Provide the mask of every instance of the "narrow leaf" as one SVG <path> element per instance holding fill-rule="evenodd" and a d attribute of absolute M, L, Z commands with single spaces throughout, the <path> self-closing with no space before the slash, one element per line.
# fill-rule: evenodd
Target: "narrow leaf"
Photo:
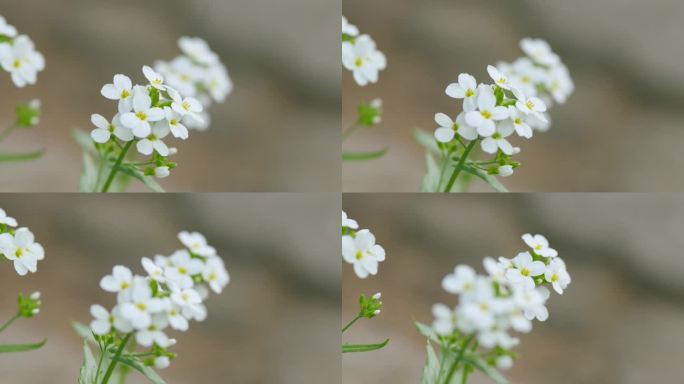
<path fill-rule="evenodd" d="M 74 128 L 71 132 L 72 137 L 82 149 L 90 153 L 96 153 L 95 144 L 90 135 L 90 134 L 80 129 Z"/>
<path fill-rule="evenodd" d="M 440 367 L 438 359 L 436 354 L 429 341 L 426 344 L 426 360 L 422 375 L 421 384 L 432 384 L 437 383 L 440 371 Z"/>
<path fill-rule="evenodd" d="M 440 154 L 440 150 L 437 142 L 433 134 L 429 133 L 420 129 L 414 129 L 414 136 L 419 143 L 427 149 L 432 152 L 436 154 Z"/>
<path fill-rule="evenodd" d="M 82 323 L 78 322 L 72 322 L 72 327 L 77 334 L 88 341 L 95 344 L 95 340 L 92 332 L 90 328 L 86 325 Z"/>
<path fill-rule="evenodd" d="M 136 169 L 128 166 L 122 166 L 118 168 L 119 172 L 137 179 L 142 182 L 151 190 L 155 192 L 160 192 L 162 193 L 166 191 L 156 182 L 154 178 L 150 176 L 146 176 Z"/>
<path fill-rule="evenodd" d="M 389 338 L 383 342 L 376 344 L 346 344 L 342 345 L 342 353 L 366 352 L 380 349 L 384 347 L 389 343 Z"/>
<path fill-rule="evenodd" d="M 41 348 L 47 341 L 47 339 L 45 339 L 39 343 L 29 344 L 14 344 L 0 345 L 0 353 L 7 353 L 20 352 L 29 351 Z"/>
<path fill-rule="evenodd" d="M 133 356 L 128 355 L 124 355 L 116 360 L 120 363 L 133 368 L 142 374 L 147 378 L 154 384 L 167 384 L 151 367 L 147 366 L 137 358 Z"/>
<path fill-rule="evenodd" d="M 498 180 L 494 175 L 490 175 L 486 172 L 468 165 L 464 165 L 463 170 L 464 171 L 481 179 L 491 186 L 495 191 L 500 192 L 508 192 L 507 188 L 502 184 Z"/>
<path fill-rule="evenodd" d="M 387 148 L 378 151 L 366 152 L 344 152 L 342 155 L 342 161 L 358 161 L 371 160 L 379 158 L 385 155 L 387 151 Z"/>
<path fill-rule="evenodd" d="M 490 378 L 497 384 L 509 384 L 506 378 L 504 378 L 498 370 L 490 365 L 479 356 L 469 351 L 463 358 L 472 365 Z"/>
<path fill-rule="evenodd" d="M 79 184 L 79 188 L 80 192 L 97 192 L 98 170 L 92 158 L 88 153 L 84 151 L 83 156 L 83 170 L 80 179 Z"/>
<path fill-rule="evenodd" d="M 37 151 L 25 153 L 17 153 L 13 154 L 5 153 L 0 153 L 0 162 L 17 162 L 34 160 L 40 158 L 45 152 L 44 148 Z"/>
<path fill-rule="evenodd" d="M 84 357 L 84 361 L 80 371 L 78 383 L 81 384 L 93 384 L 97 373 L 97 364 L 93 355 L 86 340 L 83 344 Z"/>
<path fill-rule="evenodd" d="M 434 330 L 433 328 L 427 325 L 417 321 L 413 321 L 419 333 L 434 342 L 439 343 L 439 339 L 438 335 Z"/>

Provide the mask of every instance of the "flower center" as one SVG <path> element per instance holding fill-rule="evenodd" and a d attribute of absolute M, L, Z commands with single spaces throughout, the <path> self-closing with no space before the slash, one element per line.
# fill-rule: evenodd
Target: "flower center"
<path fill-rule="evenodd" d="M 139 310 L 144 311 L 146 310 L 146 305 L 143 303 L 140 303 L 136 304 L 136 306 Z"/>
<path fill-rule="evenodd" d="M 522 268 L 520 271 L 521 275 L 526 276 L 526 277 L 529 276 L 530 272 L 528 268 Z"/>
<path fill-rule="evenodd" d="M 357 251 L 356 256 L 355 254 L 356 260 L 362 260 L 364 256 L 362 251 Z"/>
<path fill-rule="evenodd" d="M 216 274 L 212 272 L 211 274 L 210 272 L 208 279 L 209 281 L 213 281 L 216 280 Z"/>
<path fill-rule="evenodd" d="M 538 244 L 539 245 L 537 245 L 533 248 L 538 251 L 542 250 L 543 247 L 542 246 Z"/>
<path fill-rule="evenodd" d="M 556 282 L 558 279 L 558 274 L 554 273 L 551 277 L 551 282 Z"/>
<path fill-rule="evenodd" d="M 452 125 L 452 127 L 453 131 L 457 131 L 459 127 L 459 126 L 455 121 Z"/>
<path fill-rule="evenodd" d="M 123 290 L 127 289 L 129 286 L 130 285 L 126 282 L 122 282 L 120 285 L 120 289 Z"/>
<path fill-rule="evenodd" d="M 492 115 L 493 114 L 489 111 L 485 110 L 480 112 L 483 118 L 484 117 L 486 119 L 491 119 Z"/>
<path fill-rule="evenodd" d="M 112 124 L 109 124 L 108 129 L 109 132 L 112 133 L 114 132 L 115 128 Z"/>
<path fill-rule="evenodd" d="M 502 138 L 501 134 L 499 132 L 495 132 L 492 136 L 493 139 L 497 140 Z"/>
<path fill-rule="evenodd" d="M 22 248 L 17 248 L 15 254 L 15 256 L 19 259 L 23 256 L 23 252 Z"/>
<path fill-rule="evenodd" d="M 362 57 L 361 59 L 360 57 L 355 60 L 355 66 L 358 68 L 362 67 L 363 63 Z"/>
<path fill-rule="evenodd" d="M 182 103 L 182 106 L 185 111 L 188 111 L 190 108 L 190 104 L 186 101 Z"/>
<path fill-rule="evenodd" d="M 21 60 L 19 59 L 15 59 L 13 63 L 13 67 L 16 69 L 19 69 L 22 65 Z"/>
<path fill-rule="evenodd" d="M 522 119 L 518 118 L 514 120 L 515 124 L 517 125 L 521 125 L 522 123 Z"/>
<path fill-rule="evenodd" d="M 137 111 L 136 116 L 139 120 L 144 121 L 147 119 L 147 115 L 143 112 L 138 112 Z"/>
<path fill-rule="evenodd" d="M 469 89 L 466 90 L 465 95 L 467 97 L 471 97 L 475 95 L 475 94 L 474 90 L 469 88 Z"/>
<path fill-rule="evenodd" d="M 531 110 L 535 107 L 535 104 L 531 101 L 529 99 L 526 103 L 527 108 Z"/>
<path fill-rule="evenodd" d="M 127 90 L 123 90 L 121 93 L 120 97 L 121 99 L 125 99 L 129 97 L 130 95 L 129 91 Z"/>
<path fill-rule="evenodd" d="M 183 267 L 179 267 L 178 269 L 179 273 L 184 275 L 187 274 L 187 269 Z"/>

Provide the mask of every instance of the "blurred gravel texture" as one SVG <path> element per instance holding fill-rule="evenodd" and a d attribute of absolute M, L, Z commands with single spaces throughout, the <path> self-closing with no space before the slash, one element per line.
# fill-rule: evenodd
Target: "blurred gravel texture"
<path fill-rule="evenodd" d="M 388 69 L 381 73 L 379 84 L 364 88 L 357 87 L 346 70 L 343 76 L 343 127 L 352 123 L 358 101 L 383 97 L 385 110 L 384 123 L 376 130 L 356 133 L 345 145 L 345 149 L 362 150 L 389 147 L 389 154 L 377 161 L 343 165 L 344 191 L 418 191 L 424 168 L 424 151 L 413 138 L 412 131 L 417 127 L 432 132 L 436 126 L 432 118 L 436 112 L 452 112 L 460 105 L 445 95 L 444 88 L 462 72 L 468 72 L 483 80 L 487 78 L 486 65 L 502 60 L 510 61 L 522 55 L 517 42 L 527 36 L 546 38 L 568 65 L 578 88 L 566 105 L 553 107 L 552 114 L 554 122 L 550 132 L 536 135 L 530 142 L 517 141 L 523 152 L 516 157 L 523 165 L 505 184 L 514 191 L 684 191 L 684 183 L 679 175 L 684 164 L 678 145 L 683 139 L 684 97 L 680 89 L 684 83 L 684 69 L 680 64 L 684 57 L 683 34 L 684 2 L 672 0 L 635 1 L 605 0 L 552 1 L 544 0 L 492 0 L 475 2 L 466 0 L 435 0 L 377 1 L 344 0 L 343 13 L 365 33 L 370 34 L 388 57 Z M 473 191 L 490 191 L 486 185 L 477 184 Z"/>
<path fill-rule="evenodd" d="M 236 88 L 224 104 L 216 104 L 210 109 L 213 122 L 210 132 L 196 133 L 187 141 L 174 140 L 180 152 L 175 158 L 180 165 L 162 184 L 170 191 L 334 191 L 340 188 L 339 126 L 340 104 L 339 48 L 333 41 L 337 40 L 339 20 L 340 4 L 334 1 L 288 0 L 189 1 L 173 0 L 132 1 L 78 0 L 23 0 L 3 3 L 2 15 L 22 33 L 28 34 L 46 57 L 47 66 L 36 85 L 17 91 L 6 74 L 0 75 L 0 128 L 11 123 L 16 103 L 39 97 L 44 103 L 43 123 L 33 131 L 16 133 L 0 146 L 0 152 L 25 151 L 45 147 L 49 151 L 42 159 L 24 164 L 0 165 L 0 191 L 76 191 L 82 166 L 80 149 L 70 137 L 70 129 L 77 127 L 90 130 L 91 113 L 114 114 L 116 104 L 100 96 L 99 89 L 117 73 L 128 74 L 133 80 L 142 81 L 141 67 L 160 59 L 170 59 L 179 54 L 175 41 L 182 35 L 199 36 L 207 40 L 226 64 Z M 131 190 L 143 191 L 145 187 L 137 186 Z"/>
<path fill-rule="evenodd" d="M 169 253 L 181 247 L 175 233 L 185 229 L 203 232 L 224 258 L 232 280 L 222 295 L 213 295 L 207 303 L 209 315 L 205 322 L 192 324 L 187 332 L 169 332 L 179 343 L 171 349 L 179 355 L 168 369 L 159 372 L 170 383 L 319 383 L 321 377 L 340 377 L 339 342 L 340 306 L 340 265 L 335 256 L 339 249 L 339 197 L 333 194 L 279 195 L 249 194 L 200 194 L 191 196 L 163 195 L 89 196 L 55 195 L 28 196 L 8 195 L 0 197 L 0 206 L 30 229 L 46 250 L 46 259 L 40 263 L 38 273 L 21 279 L 8 262 L 0 262 L 0 320 L 14 314 L 18 292 L 42 291 L 44 305 L 40 315 L 32 319 L 19 321 L 0 336 L 0 343 L 29 342 L 48 337 L 45 348 L 33 352 L 0 355 L 1 384 L 75 383 L 82 360 L 81 340 L 70 327 L 70 321 L 90 322 L 89 306 L 96 302 L 111 308 L 116 297 L 100 289 L 99 280 L 117 264 L 129 266 L 134 272 L 143 273 L 140 258 Z M 129 383 L 146 383 L 139 375 L 133 374 Z"/>
<path fill-rule="evenodd" d="M 343 266 L 343 319 L 350 319 L 357 309 L 358 294 L 382 291 L 384 306 L 379 318 L 359 322 L 344 338 L 344 342 L 370 342 L 391 338 L 389 346 L 381 352 L 343 356 L 343 384 L 385 383 L 410 384 L 418 383 L 425 356 L 424 340 L 414 329 L 411 319 L 432 322 L 431 307 L 436 301 L 455 305 L 455 298 L 441 291 L 441 279 L 458 264 L 469 264 L 484 274 L 482 259 L 486 256 L 513 256 L 526 247 L 519 236 L 527 232 L 545 234 L 567 263 L 573 282 L 563 296 L 553 295 L 549 301 L 550 319 L 544 323 L 536 322 L 532 333 L 521 336 L 518 362 L 506 375 L 513 383 L 672 383 L 679 382 L 681 368 L 680 347 L 684 340 L 684 290 L 680 235 L 684 213 L 684 197 L 672 194 L 653 196 L 642 194 L 618 195 L 587 194 L 513 195 L 366 195 L 346 194 L 343 203 L 344 210 L 364 228 L 369 228 L 387 252 L 387 260 L 381 263 L 378 276 L 360 282 L 348 264 Z M 490 383 L 488 379 L 477 375 L 472 383 Z"/>

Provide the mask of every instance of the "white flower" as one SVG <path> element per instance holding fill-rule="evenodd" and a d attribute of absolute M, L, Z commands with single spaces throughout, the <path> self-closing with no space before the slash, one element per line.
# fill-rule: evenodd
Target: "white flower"
<path fill-rule="evenodd" d="M 103 306 L 99 305 L 92 305 L 90 308 L 91 315 L 95 318 L 90 324 L 90 327 L 95 335 L 103 335 L 107 334 L 111 331 L 114 322 L 114 318 Z"/>
<path fill-rule="evenodd" d="M 0 15 L 0 35 L 3 35 L 12 38 L 16 36 L 17 35 L 17 31 L 15 27 L 7 23 L 5 18 L 4 17 Z"/>
<path fill-rule="evenodd" d="M 193 60 L 199 63 L 207 65 L 215 64 L 218 60 L 218 56 L 210 49 L 207 42 L 201 38 L 185 37 L 181 37 L 178 42 L 179 47 L 183 52 L 185 54 Z"/>
<path fill-rule="evenodd" d="M 184 246 L 188 248 L 191 252 L 197 255 L 205 257 L 216 256 L 216 249 L 208 244 L 206 239 L 201 233 L 197 232 L 191 232 L 183 231 L 178 234 L 178 238 Z"/>
<path fill-rule="evenodd" d="M 459 75 L 457 83 L 453 83 L 448 85 L 445 92 L 450 97 L 458 99 L 464 99 L 463 109 L 466 112 L 474 111 L 477 107 L 477 81 L 473 76 L 465 73 Z"/>
<path fill-rule="evenodd" d="M 154 280 L 162 283 L 166 281 L 164 274 L 164 270 L 152 260 L 144 256 L 141 261 L 143 267 L 148 274 L 150 278 Z"/>
<path fill-rule="evenodd" d="M 168 135 L 169 131 L 168 126 L 163 123 L 157 123 L 152 128 L 147 137 L 143 138 L 136 143 L 136 147 L 139 153 L 146 155 L 151 155 L 155 151 L 162 156 L 168 156 L 169 152 L 168 146 L 161 140 Z"/>
<path fill-rule="evenodd" d="M 192 118 L 200 120 L 200 118 L 197 114 L 203 111 L 202 105 L 195 99 L 191 97 L 187 97 L 183 98 L 177 91 L 170 89 L 168 91 L 169 95 L 172 99 L 171 109 L 176 112 L 182 116 L 188 116 Z"/>
<path fill-rule="evenodd" d="M 546 270 L 544 275 L 546 280 L 551 283 L 555 291 L 559 294 L 563 294 L 563 292 L 571 282 L 571 278 L 566 269 L 565 263 L 559 258 L 555 258 L 546 266 Z"/>
<path fill-rule="evenodd" d="M 342 255 L 345 261 L 353 265 L 354 271 L 359 278 L 364 279 L 371 275 L 377 274 L 378 270 L 378 264 L 385 260 L 385 251 L 381 246 L 376 244 L 374 235 L 369 231 L 365 229 L 357 232 L 355 237 L 345 235 L 342 238 Z"/>
<path fill-rule="evenodd" d="M 112 134 L 122 141 L 131 141 L 134 137 L 132 131 L 122 126 L 120 120 L 120 115 L 118 114 L 113 118 L 111 124 L 106 118 L 99 114 L 93 114 L 91 117 L 91 121 L 97 128 L 91 131 L 91 136 L 94 141 L 98 143 L 106 143 L 110 138 Z"/>
<path fill-rule="evenodd" d="M 162 124 L 168 124 L 168 127 L 174 137 L 184 140 L 188 138 L 189 134 L 188 130 L 186 126 L 182 124 L 182 120 L 183 116 L 172 109 L 173 108 L 165 107 L 164 112 L 166 121 L 159 123 Z"/>
<path fill-rule="evenodd" d="M 146 279 L 136 275 L 133 281 L 130 297 L 128 302 L 120 303 L 122 316 L 131 323 L 134 328 L 138 330 L 142 330 L 148 328 L 152 323 L 152 314 L 160 312 L 163 308 L 163 300 L 153 297 L 151 289 Z"/>
<path fill-rule="evenodd" d="M 347 21 L 346 17 L 342 16 L 342 34 L 345 34 L 353 37 L 358 35 L 359 34 L 359 30 L 356 26 L 351 24 Z"/>
<path fill-rule="evenodd" d="M 113 266 L 112 274 L 103 277 L 100 282 L 100 287 L 104 290 L 109 292 L 118 293 L 119 300 L 129 297 L 132 284 L 133 284 L 133 274 L 126 266 Z"/>
<path fill-rule="evenodd" d="M 513 146 L 505 139 L 514 132 L 513 125 L 501 123 L 496 125 L 495 132 L 489 137 L 484 138 L 481 143 L 482 150 L 493 155 L 499 148 L 506 155 L 514 155 Z"/>
<path fill-rule="evenodd" d="M 446 276 L 442 281 L 442 288 L 446 291 L 453 294 L 463 294 L 471 292 L 475 288 L 477 277 L 476 272 L 470 267 L 466 265 L 457 265 L 455 268 L 453 273 Z"/>
<path fill-rule="evenodd" d="M 156 369 L 163 369 L 167 368 L 170 364 L 170 360 L 169 357 L 165 356 L 159 356 L 154 359 L 154 365 Z"/>
<path fill-rule="evenodd" d="M 496 360 L 496 367 L 501 370 L 507 370 L 513 367 L 513 360 L 511 356 L 507 355 L 502 355 L 504 356 L 499 356 Z"/>
<path fill-rule="evenodd" d="M 165 178 L 169 176 L 170 174 L 169 167 L 165 166 L 159 166 L 161 167 L 156 167 L 154 170 L 154 176 L 161 179 L 161 178 Z"/>
<path fill-rule="evenodd" d="M 142 346 L 149 347 L 155 344 L 163 348 L 169 347 L 169 338 L 163 331 L 168 325 L 168 321 L 166 317 L 167 316 L 159 315 L 152 316 L 150 324 L 146 327 L 137 331 L 135 335 L 136 342 Z"/>
<path fill-rule="evenodd" d="M 549 91 L 550 91 L 553 98 L 557 103 L 564 104 L 567 100 L 568 96 L 574 91 L 574 84 L 567 68 L 563 65 L 559 65 L 551 69 L 551 70 L 545 84 Z"/>
<path fill-rule="evenodd" d="M 494 81 L 496 85 L 503 89 L 507 90 L 511 90 L 510 84 L 508 78 L 501 73 L 495 66 L 489 65 L 487 68 L 488 73 Z"/>
<path fill-rule="evenodd" d="M 496 346 L 506 349 L 510 349 L 519 344 L 519 339 L 513 337 L 508 334 L 505 330 L 499 327 L 495 326 L 488 329 L 483 330 L 479 333 L 478 338 L 479 343 L 484 347 L 488 348 L 492 348 Z"/>
<path fill-rule="evenodd" d="M 512 259 L 513 267 L 508 269 L 506 272 L 506 276 L 512 284 L 521 284 L 530 289 L 535 287 L 534 277 L 544 274 L 545 270 L 545 266 L 543 262 L 539 261 L 534 261 L 529 252 L 522 252 Z"/>
<path fill-rule="evenodd" d="M 204 279 L 215 293 L 220 294 L 225 286 L 230 282 L 230 278 L 222 259 L 218 257 L 211 257 L 206 262 L 203 268 L 202 275 Z"/>
<path fill-rule="evenodd" d="M 193 281 L 192 277 L 202 272 L 203 264 L 200 260 L 192 258 L 190 254 L 185 249 L 174 253 L 170 258 L 172 265 L 165 269 L 165 277 L 167 280 L 176 284 L 182 289 L 193 287 Z"/>
<path fill-rule="evenodd" d="M 133 98 L 132 83 L 129 77 L 121 74 L 116 74 L 113 79 L 113 83 L 104 85 L 100 93 L 106 98 L 112 100 L 119 100 L 118 109 L 119 113 L 126 113 L 131 111 L 133 107 Z"/>
<path fill-rule="evenodd" d="M 542 39 L 525 38 L 520 41 L 520 47 L 531 59 L 540 64 L 548 66 L 552 66 L 557 64 L 560 62 L 560 58 L 552 50 L 548 42 Z"/>
<path fill-rule="evenodd" d="M 8 216 L 4 210 L 0 208 L 0 224 L 4 224 L 11 227 L 16 227 L 18 224 L 16 220 L 12 217 Z"/>
<path fill-rule="evenodd" d="M 440 335 L 445 336 L 451 335 L 455 329 L 456 323 L 456 316 L 453 310 L 452 310 L 447 306 L 443 304 L 438 303 L 433 305 L 432 310 L 433 315 L 435 319 L 434 320 L 432 326 L 435 331 Z"/>
<path fill-rule="evenodd" d="M 495 121 L 503 120 L 509 117 L 508 108 L 501 106 L 497 106 L 496 97 L 490 86 L 483 86 L 478 88 L 477 106 L 478 110 L 467 112 L 465 118 L 468 125 L 475 127 L 480 136 L 488 137 L 494 134 L 496 130 L 496 126 Z"/>
<path fill-rule="evenodd" d="M 504 165 L 498 167 L 498 174 L 503 177 L 509 177 L 513 175 L 514 171 L 512 166 L 510 165 Z"/>
<path fill-rule="evenodd" d="M 12 44 L 0 44 L 0 64 L 5 71 L 9 72 L 15 85 L 20 88 L 29 85 L 35 84 L 37 80 L 37 72 L 42 71 L 45 67 L 45 60 L 41 53 L 36 51 L 33 43 L 29 37 L 25 35 L 20 35 L 13 40 Z"/>
<path fill-rule="evenodd" d="M 352 229 L 358 229 L 358 222 L 352 219 L 348 218 L 346 212 L 342 211 L 342 222 L 341 227 L 346 227 Z"/>
<path fill-rule="evenodd" d="M 549 315 L 545 303 L 549 296 L 549 292 L 545 287 L 540 287 L 529 289 L 524 286 L 517 286 L 513 285 L 513 299 L 520 307 L 524 312 L 524 316 L 529 320 L 536 319 L 540 321 L 546 321 Z"/>
<path fill-rule="evenodd" d="M 152 131 L 151 122 L 156 122 L 161 120 L 164 118 L 164 114 L 163 110 L 157 107 L 152 107 L 152 99 L 147 93 L 146 88 L 136 88 L 133 97 L 133 112 L 126 112 L 121 115 L 121 123 L 126 127 L 132 130 L 135 136 L 141 138 L 146 138 Z"/>
<path fill-rule="evenodd" d="M 497 261 L 490 257 L 484 257 L 483 264 L 485 269 L 493 281 L 501 283 L 505 281 L 506 263 L 507 259 L 503 258 L 504 260 Z"/>
<path fill-rule="evenodd" d="M 528 234 L 524 234 L 522 237 L 523 241 L 531 248 L 532 248 L 537 255 L 542 256 L 548 258 L 552 258 L 558 256 L 558 254 L 556 250 L 550 247 L 548 241 L 544 236 L 539 234 L 535 235 Z"/>
<path fill-rule="evenodd" d="M 437 113 L 435 116 L 435 122 L 440 126 L 435 132 L 435 137 L 439 142 L 448 143 L 452 141 L 457 133 L 462 137 L 469 140 L 473 140 L 477 138 L 478 134 L 476 129 L 468 125 L 465 120 L 465 115 L 462 113 L 458 115 L 455 121 L 450 118 L 445 113 Z"/>
<path fill-rule="evenodd" d="M 536 97 L 532 97 L 528 98 L 519 90 L 513 88 L 513 93 L 517 100 L 516 107 L 523 113 L 527 115 L 532 115 L 539 119 L 543 121 L 544 117 L 543 113 L 547 110 L 546 104 L 540 99 Z"/>
<path fill-rule="evenodd" d="M 167 306 L 168 306 L 166 314 L 169 323 L 172 328 L 181 331 L 185 331 L 189 328 L 189 324 L 188 320 L 183 316 L 181 312 L 182 310 L 180 306 L 176 304 L 169 300 Z"/>
<path fill-rule="evenodd" d="M 353 77 L 358 85 L 364 86 L 370 83 L 377 83 L 379 71 L 384 70 L 387 64 L 386 59 L 383 53 L 376 49 L 375 42 L 367 35 L 361 35 L 353 42 L 342 42 L 342 62 L 344 67 L 353 72 Z"/>
<path fill-rule="evenodd" d="M 143 73 L 146 78 L 149 82 L 151 86 L 159 90 L 163 91 L 167 88 L 164 84 L 164 80 L 163 76 L 158 73 L 148 66 L 143 66 Z"/>
<path fill-rule="evenodd" d="M 533 129 L 528 125 L 526 121 L 527 115 L 525 115 L 514 106 L 508 107 L 509 115 L 509 119 L 504 121 L 499 124 L 505 126 L 505 129 L 513 129 L 520 136 L 528 139 L 533 137 Z"/>
<path fill-rule="evenodd" d="M 29 272 L 34 273 L 37 271 L 37 262 L 44 259 L 44 249 L 40 244 L 35 242 L 33 233 L 27 228 L 19 228 L 14 235 L 7 233 L 0 234 L 0 253 L 4 254 L 7 259 L 13 262 L 16 271 L 19 275 L 24 276 Z"/>

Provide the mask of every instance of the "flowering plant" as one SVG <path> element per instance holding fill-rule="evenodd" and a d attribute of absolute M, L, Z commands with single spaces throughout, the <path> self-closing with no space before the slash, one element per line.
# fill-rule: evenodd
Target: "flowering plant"
<path fill-rule="evenodd" d="M 6 19 L 0 15 L 0 67 L 11 75 L 12 81 L 16 87 L 22 88 L 28 85 L 34 85 L 37 81 L 37 73 L 43 70 L 45 66 L 45 61 L 43 55 L 35 49 L 33 41 L 26 35 L 20 35 L 15 27 L 7 23 Z M 15 110 L 15 120 L 0 132 L 0 143 L 17 129 L 28 129 L 37 125 L 40 120 L 40 100 L 33 100 L 28 103 L 18 105 Z M 24 161 L 36 159 L 43 155 L 44 149 L 25 153 L 0 153 L 0 162 L 11 162 Z"/>
<path fill-rule="evenodd" d="M 84 338 L 84 348 L 85 360 L 80 372 L 79 384 L 106 384 L 111 380 L 122 384 L 131 368 L 140 372 L 154 383 L 165 383 L 152 368 L 164 369 L 176 355 L 167 349 L 177 343 L 164 332 L 169 328 L 180 331 L 187 331 L 190 321 L 202 321 L 208 316 L 203 300 L 207 298 L 210 290 L 219 295 L 229 282 L 229 275 L 221 258 L 200 233 L 181 232 L 178 236 L 185 248 L 176 251 L 170 256 L 157 255 L 154 259 L 142 258 L 142 265 L 147 275 L 135 275 L 125 266 L 115 266 L 110 274 L 101 279 L 100 286 L 105 291 L 117 294 L 117 303 L 110 312 L 101 305 L 91 305 L 90 312 L 94 318 L 89 327 L 76 323 L 75 328 Z M 87 342 L 97 345 L 99 357 L 95 358 Z M 136 351 L 136 346 L 144 347 L 143 351 Z"/>
<path fill-rule="evenodd" d="M 573 91 L 574 86 L 568 70 L 545 40 L 526 38 L 521 41 L 520 46 L 526 55 L 511 63 L 502 62 L 495 66 L 486 67 L 492 82 L 479 84 L 473 76 L 463 73 L 458 76 L 458 81 L 448 85 L 445 92 L 449 97 L 462 100 L 462 110 L 456 115 L 437 113 L 434 118 L 438 126 L 432 137 L 421 131 L 416 131 L 417 138 L 427 149 L 427 169 L 423 181 L 422 190 L 428 192 L 450 192 L 455 189 L 465 191 L 473 177 L 480 178 L 498 191 L 505 192 L 506 188 L 497 180 L 496 176 L 509 177 L 520 164 L 511 158 L 521 151 L 508 140 L 514 133 L 525 139 L 533 138 L 534 131 L 547 131 L 551 121 L 547 110 L 554 102 L 563 104 Z M 477 160 L 472 158 L 478 147 L 485 153 L 494 157 Z"/>
<path fill-rule="evenodd" d="M 356 26 L 349 23 L 346 18 L 342 15 L 342 66 L 352 72 L 354 80 L 361 87 L 378 82 L 379 72 L 385 69 L 387 65 L 385 55 L 376 48 L 375 42 L 368 34 L 361 34 Z M 382 119 L 382 100 L 377 98 L 368 103 L 360 103 L 357 108 L 357 120 L 342 133 L 343 141 L 347 139 L 359 128 L 372 128 L 381 123 Z M 343 152 L 342 159 L 346 161 L 352 161 L 376 159 L 383 156 L 387 149 L 377 151 L 367 152 Z"/>
<path fill-rule="evenodd" d="M 376 244 L 374 235 L 367 229 L 358 230 L 358 223 L 354 220 L 349 218 L 345 212 L 342 212 L 342 254 L 343 260 L 352 265 L 355 273 L 360 279 L 364 279 L 371 275 L 377 274 L 379 262 L 385 261 L 385 252 L 381 245 Z M 381 293 L 377 293 L 369 297 L 362 294 L 359 299 L 359 313 L 348 323 L 342 329 L 342 334 L 346 331 L 359 320 L 363 318 L 372 319 L 381 313 L 382 300 L 380 301 Z M 357 352 L 365 352 L 380 349 L 387 345 L 389 338 L 382 343 L 368 344 L 342 344 L 342 353 Z"/>
<path fill-rule="evenodd" d="M 509 331 L 527 333 L 532 331 L 532 320 L 545 321 L 549 315 L 545 304 L 550 295 L 548 286 L 561 295 L 571 281 L 564 262 L 550 245 L 544 236 L 526 234 L 521 237 L 531 249 L 520 253 L 512 259 L 501 257 L 497 260 L 488 257 L 483 260 L 487 275 L 479 275 L 469 266 L 459 265 L 441 281 L 444 291 L 459 296 L 459 302 L 454 308 L 440 303 L 433 306 L 434 321 L 431 326 L 416 322 L 417 330 L 427 338 L 427 358 L 423 372 L 422 384 L 449 384 L 461 376 L 461 383 L 466 383 L 470 373 L 477 369 L 498 383 L 507 383 L 497 369 L 506 369 L 511 367 L 516 356 L 512 349 L 519 343 L 518 339 L 510 335 Z M 440 350 L 439 359 L 433 348 L 433 344 L 438 345 Z"/>
<path fill-rule="evenodd" d="M 179 45 L 185 54 L 168 63 L 158 62 L 155 70 L 148 66 L 141 68 L 148 84 L 134 85 L 130 77 L 120 74 L 115 75 L 112 82 L 101 89 L 102 96 L 118 103 L 117 113 L 110 120 L 99 114 L 92 114 L 91 121 L 96 128 L 88 136 L 78 130 L 74 132 L 75 138 L 84 149 L 84 170 L 81 177 L 80 190 L 88 192 L 108 192 L 112 190 L 124 190 L 130 177 L 138 179 L 153 191 L 164 192 L 154 178 L 166 178 L 177 165 L 168 158 L 178 152 L 175 147 L 169 147 L 165 141 L 169 135 L 177 139 L 187 140 L 190 129 L 204 130 L 208 128 L 209 117 L 204 109 L 214 101 L 223 101 L 232 89 L 232 84 L 225 68 L 216 55 L 202 39 L 180 38 Z M 142 158 L 132 159 L 130 151 L 134 144 L 137 151 Z"/>
<path fill-rule="evenodd" d="M 6 215 L 4 210 L 0 208 L 0 255 L 12 262 L 15 270 L 20 276 L 24 276 L 29 272 L 36 273 L 38 260 L 44 260 L 44 249 L 40 244 L 35 242 L 32 232 L 27 228 L 14 229 L 18 224 L 15 218 Z M 17 313 L 0 325 L 0 334 L 4 331 L 19 318 L 31 318 L 40 312 L 41 301 L 39 292 L 35 292 L 28 296 L 19 293 L 17 302 L 18 308 Z M 43 346 L 47 340 L 45 339 L 41 342 L 29 344 L 0 344 L 0 353 L 19 352 L 37 349 Z"/>

